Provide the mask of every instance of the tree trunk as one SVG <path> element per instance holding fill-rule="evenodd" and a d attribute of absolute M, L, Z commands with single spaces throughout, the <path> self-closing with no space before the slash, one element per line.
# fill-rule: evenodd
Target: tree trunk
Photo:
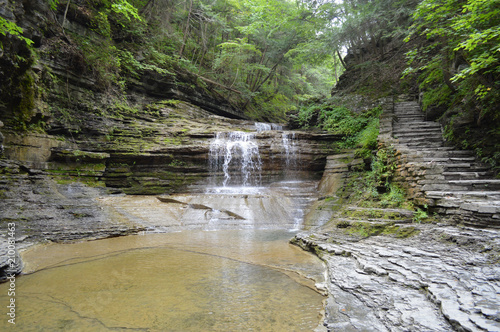
<path fill-rule="evenodd" d="M 192 10 L 193 0 L 191 0 L 190 3 L 187 20 L 183 38 L 183 42 L 179 53 L 179 56 L 182 57 L 184 51 L 187 38 L 189 30 L 189 27 L 191 15 Z"/>
<path fill-rule="evenodd" d="M 345 63 L 340 54 L 339 50 L 337 48 L 337 55 L 341 63 L 346 70 L 347 68 L 347 67 Z"/>
<path fill-rule="evenodd" d="M 220 87 L 236 93 L 241 94 L 241 91 L 231 88 L 233 87 L 228 87 L 219 83 L 209 79 L 193 73 L 196 76 L 200 79 L 206 82 Z"/>
<path fill-rule="evenodd" d="M 70 0 L 68 0 L 67 3 L 64 14 L 63 18 L 62 27 L 64 30 L 64 26 L 65 24 L 68 11 L 69 10 Z"/>

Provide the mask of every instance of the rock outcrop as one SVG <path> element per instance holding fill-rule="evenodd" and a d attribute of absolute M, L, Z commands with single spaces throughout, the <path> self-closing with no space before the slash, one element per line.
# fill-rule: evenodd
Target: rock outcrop
<path fill-rule="evenodd" d="M 325 324 L 330 331 L 500 331 L 499 291 L 500 271 L 497 258 L 500 243 L 496 231 L 473 229 L 458 229 L 452 226 L 417 225 L 418 235 L 402 239 L 394 236 L 377 236 L 361 238 L 347 234 L 340 229 L 313 235 L 299 234 L 292 242 L 318 254 L 327 264 L 328 278 L 325 286 L 329 293 L 326 309 Z"/>
<path fill-rule="evenodd" d="M 6 158 L 23 162 L 26 167 L 61 180 L 77 180 L 93 185 L 105 185 L 116 193 L 139 194 L 164 194 L 186 189 L 187 185 L 204 184 L 211 175 L 208 160 L 209 149 L 216 132 L 245 131 L 256 131 L 255 122 L 236 120 L 231 120 L 213 115 L 192 105 L 180 102 L 173 106 L 164 105 L 159 108 L 160 115 L 126 115 L 121 118 L 101 118 L 99 122 L 91 120 L 81 123 L 84 128 L 92 129 L 92 135 L 87 132 L 76 135 L 74 139 L 65 139 L 60 136 L 36 133 L 20 135 L 13 131 L 6 131 L 5 150 Z M 259 148 L 260 158 L 262 162 L 262 183 L 269 183 L 283 176 L 285 172 L 295 171 L 298 176 L 320 176 L 326 162 L 326 156 L 330 150 L 329 143 L 339 138 L 322 133 L 297 132 L 288 139 L 294 150 L 301 153 L 287 155 L 283 141 L 288 132 L 276 131 L 255 132 L 255 140 Z M 286 158 L 290 159 L 287 166 Z"/>
<path fill-rule="evenodd" d="M 326 317 L 324 323 L 329 331 L 500 331 L 500 267 L 499 263 L 500 243 L 496 220 L 496 190 L 483 187 L 474 188 L 467 185 L 496 185 L 496 181 L 489 179 L 489 170 L 477 163 L 470 152 L 445 147 L 439 124 L 424 121 L 415 102 L 396 103 L 396 112 L 386 109 L 381 119 L 379 141 L 386 150 L 394 149 L 397 166 L 396 176 L 390 179 L 405 187 L 414 203 L 426 204 L 440 214 L 421 222 L 417 211 L 369 206 L 365 207 L 355 206 L 349 198 L 353 191 L 344 185 L 355 176 L 355 172 L 364 166 L 362 160 L 355 159 L 353 153 L 329 156 L 320 185 L 320 198 L 311 208 L 305 219 L 305 225 L 310 227 L 309 233 L 299 233 L 291 242 L 318 255 L 327 265 L 327 281 L 319 287 L 327 289 L 329 296 L 325 306 Z M 473 211 L 472 205 L 493 206 L 491 211 Z M 446 191 L 447 205 L 437 196 Z"/>

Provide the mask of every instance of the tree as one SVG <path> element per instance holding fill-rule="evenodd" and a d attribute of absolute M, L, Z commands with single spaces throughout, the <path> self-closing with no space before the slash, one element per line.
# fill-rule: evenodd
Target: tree
<path fill-rule="evenodd" d="M 415 21 L 412 27 L 412 34 L 408 39 L 418 36 L 424 37 L 429 41 L 425 47 L 417 48 L 408 54 L 409 58 L 409 67 L 405 74 L 420 73 L 421 88 L 428 91 L 425 106 L 438 103 L 448 95 L 454 102 L 463 103 L 472 103 L 480 110 L 479 119 L 491 112 L 495 112 L 498 104 L 500 87 L 500 0 L 424 0 L 417 8 L 413 17 Z M 439 86 L 443 81 L 447 87 Z"/>

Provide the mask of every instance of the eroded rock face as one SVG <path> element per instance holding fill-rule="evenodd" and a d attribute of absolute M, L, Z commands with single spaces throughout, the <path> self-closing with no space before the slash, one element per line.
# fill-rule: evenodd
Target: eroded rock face
<path fill-rule="evenodd" d="M 0 216 L 2 231 L 6 232 L 8 223 L 14 223 L 16 229 L 15 236 L 17 248 L 22 248 L 31 243 L 47 241 L 63 241 L 84 238 L 90 238 L 95 239 L 130 234 L 141 230 L 137 227 L 118 218 L 98 204 L 96 200 L 99 196 L 106 195 L 106 189 L 102 187 L 91 187 L 77 181 L 54 181 L 52 177 L 39 170 L 28 168 L 21 163 L 5 160 L 0 160 Z"/>
<path fill-rule="evenodd" d="M 262 163 L 262 184 L 269 183 L 284 177 L 285 173 L 294 172 L 296 177 L 309 177 L 320 176 L 326 162 L 326 155 L 331 151 L 329 144 L 338 137 L 319 133 L 276 131 L 256 132 L 254 122 L 230 119 L 212 115 L 204 110 L 187 103 L 178 103 L 174 106 L 162 106 L 159 110 L 159 115 L 129 115 L 119 119 L 110 118 L 90 119 L 84 124 L 88 130 L 83 131 L 72 139 L 61 139 L 61 136 L 42 134 L 30 134 L 20 135 L 12 131 L 6 131 L 5 152 L 6 158 L 22 161 L 28 168 L 65 180 L 73 179 L 93 183 L 101 183 L 110 188 L 115 188 L 114 193 L 141 194 L 161 194 L 185 190 L 188 185 L 198 184 L 203 185 L 207 183 L 208 178 L 221 175 L 211 173 L 209 167 L 209 150 L 217 132 L 254 132 L 253 139 L 258 147 L 260 159 Z"/>
<path fill-rule="evenodd" d="M 0 132 L 0 158 L 3 154 L 4 146 L 3 147 L 4 139 L 5 139 L 4 135 Z M 2 121 L 0 121 L 0 128 L 2 128 L 4 126 Z"/>
<path fill-rule="evenodd" d="M 18 275 L 22 270 L 23 265 L 19 254 L 16 247 L 15 240 L 15 236 L 9 236 L 9 239 L 0 238 L 0 282 L 4 282 L 13 276 Z"/>
<path fill-rule="evenodd" d="M 332 331 L 342 330 L 377 331 L 500 331 L 500 306 L 498 293 L 500 288 L 500 269 L 495 260 L 499 248 L 498 232 L 473 229 L 457 229 L 450 226 L 418 225 L 419 235 L 404 239 L 387 236 L 378 236 L 361 239 L 350 236 L 340 230 L 326 234 L 298 235 L 294 241 L 306 249 L 316 252 L 327 263 L 329 276 L 326 285 L 330 295 L 327 304 L 325 325 Z"/>

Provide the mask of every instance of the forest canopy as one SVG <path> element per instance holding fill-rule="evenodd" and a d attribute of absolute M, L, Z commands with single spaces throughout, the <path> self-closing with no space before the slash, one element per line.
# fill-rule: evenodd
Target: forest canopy
<path fill-rule="evenodd" d="M 464 104 L 468 107 L 477 109 L 477 118 L 496 117 L 495 107 L 499 99 L 500 0 L 316 0 L 44 0 L 49 4 L 66 36 L 82 52 L 86 66 L 95 74 L 101 88 L 125 91 L 130 79 L 138 78 L 145 69 L 164 75 L 174 75 L 180 69 L 198 76 L 197 85 L 212 89 L 250 117 L 270 121 L 282 121 L 309 101 L 327 99 L 343 71 L 355 71 L 359 81 L 366 81 L 372 92 L 379 92 L 389 72 L 399 80 L 403 73 L 409 81 L 417 82 L 417 90 L 424 93 L 423 106 Z M 0 18 L 0 34 L 16 36 L 31 46 L 32 41 L 23 36 L 23 29 L 8 19 Z M 407 49 L 408 63 L 404 69 L 380 67 L 380 63 L 395 57 L 394 50 Z M 79 20 L 96 33 L 83 36 L 71 30 L 68 20 Z M 384 87 L 384 92 L 400 90 L 393 87 Z M 415 93 L 415 87 L 407 86 L 408 91 Z M 383 71 L 369 71 L 378 66 Z"/>

